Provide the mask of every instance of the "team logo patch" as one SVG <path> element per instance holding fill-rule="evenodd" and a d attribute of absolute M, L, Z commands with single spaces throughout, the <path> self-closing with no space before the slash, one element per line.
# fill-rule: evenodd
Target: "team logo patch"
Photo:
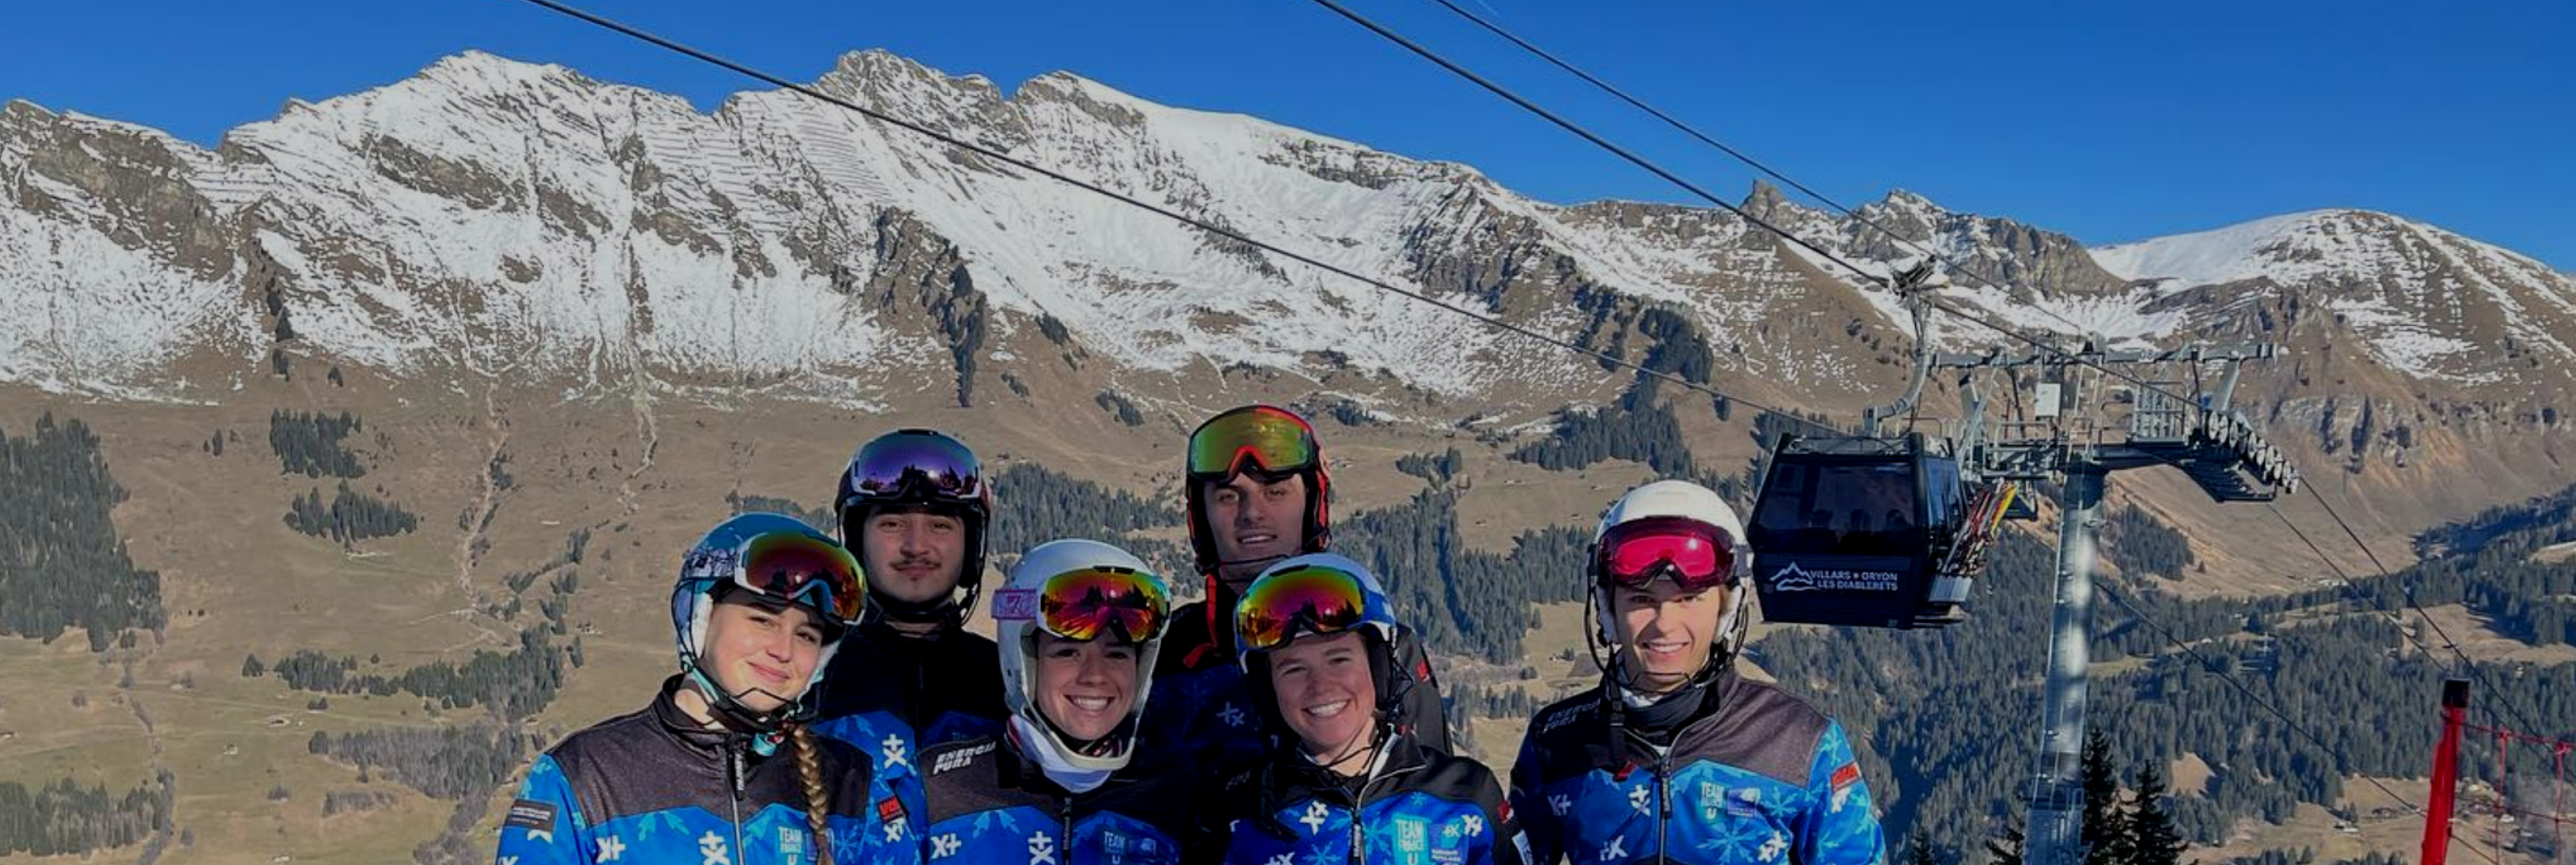
<path fill-rule="evenodd" d="M 505 820 L 505 825 L 533 831 L 550 831 L 554 826 L 557 808 L 551 803 L 516 798 L 512 804 Z"/>
<path fill-rule="evenodd" d="M 1830 778 L 1830 785 L 1834 790 L 1839 790 L 1859 781 L 1861 777 L 1860 771 L 1855 763 L 1846 763 L 1834 772 Z"/>
<path fill-rule="evenodd" d="M 1428 850 L 1428 825 L 1423 819 L 1414 817 L 1396 816 L 1394 823 L 1397 845 L 1400 852 L 1407 854 L 1418 855 Z"/>
<path fill-rule="evenodd" d="M 994 751 L 998 743 L 988 742 L 969 747 L 940 753 L 931 769 L 931 775 L 938 775 L 970 765 L 976 758 Z"/>
<path fill-rule="evenodd" d="M 995 592 L 993 600 L 993 617 L 998 621 L 1028 621 L 1037 618 L 1039 593 L 1033 589 L 1006 589 Z"/>
<path fill-rule="evenodd" d="M 882 822 L 892 823 L 900 821 L 905 817 L 905 810 L 902 804 L 897 798 L 889 797 L 880 801 L 876 806 L 879 817 Z"/>

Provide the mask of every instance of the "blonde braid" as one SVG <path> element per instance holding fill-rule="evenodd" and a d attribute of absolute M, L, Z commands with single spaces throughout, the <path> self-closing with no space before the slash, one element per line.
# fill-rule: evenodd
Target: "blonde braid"
<path fill-rule="evenodd" d="M 787 727 L 795 747 L 798 770 L 806 793 L 809 827 L 816 841 L 817 865 L 832 865 L 831 836 L 827 828 L 827 816 L 830 810 L 830 796 L 823 784 L 819 751 L 806 726 L 800 724 Z"/>

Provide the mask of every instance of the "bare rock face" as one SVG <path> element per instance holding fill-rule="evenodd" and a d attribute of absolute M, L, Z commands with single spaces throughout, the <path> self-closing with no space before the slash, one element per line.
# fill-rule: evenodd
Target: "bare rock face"
<path fill-rule="evenodd" d="M 1620 379 L 1605 368 L 1262 251 L 1238 234 L 1636 363 L 1677 344 L 1708 380 L 1806 410 L 1850 415 L 1899 384 L 1912 335 L 1880 282 L 1891 262 L 1932 250 L 1964 267 L 1950 301 L 2030 331 L 2095 334 L 2119 346 L 2255 340 L 2285 343 L 2291 355 L 2247 380 L 2243 404 L 2362 482 L 2404 486 L 2442 464 L 2522 490 L 2566 474 L 2542 457 L 2451 458 L 2516 435 L 2563 435 L 2561 411 L 2576 411 L 2576 285 L 2528 258 L 2386 214 L 2339 210 L 2100 250 L 2013 220 L 1953 212 L 1901 190 L 1843 216 L 1755 185 L 1741 211 L 1829 253 L 1821 257 L 1723 209 L 1629 202 L 1555 206 L 1519 197 L 1465 166 L 1412 159 L 1255 120 L 1159 106 L 1065 73 L 1037 77 L 1008 95 L 984 78 L 951 76 L 881 51 L 847 55 L 813 86 L 835 98 L 1197 220 L 1183 225 L 1069 187 L 1022 167 L 791 92 L 740 93 L 709 114 L 674 97 L 473 52 L 391 86 L 286 109 L 205 149 L 152 131 L 12 102 L 0 115 L 0 293 L 16 313 L 0 323 L 0 379 L 65 392 L 168 399 L 307 357 L 400 382 L 505 375 L 577 393 L 773 382 L 777 395 L 849 405 L 1044 399 L 1038 380 L 1152 403 L 1211 369 L 1224 381 L 1303 376 L 1321 387 L 1388 392 L 1430 424 L 1495 410 L 1527 416 L 1615 397 Z M 1999 344 L 1996 334 L 1946 321 L 1934 339 L 1953 350 Z"/>

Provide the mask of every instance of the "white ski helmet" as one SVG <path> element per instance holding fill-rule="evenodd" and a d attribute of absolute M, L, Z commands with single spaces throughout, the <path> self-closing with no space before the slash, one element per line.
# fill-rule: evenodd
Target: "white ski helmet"
<path fill-rule="evenodd" d="M 1026 743 L 1030 747 L 1046 748 L 1072 767 L 1088 771 L 1114 771 L 1128 764 L 1148 699 L 1161 639 L 1171 617 L 1167 584 L 1140 559 L 1108 543 L 1071 538 L 1033 546 L 1009 572 L 1004 586 L 995 594 L 991 606 L 996 625 L 1006 709 L 1044 732 L 1051 741 Z M 1137 645 L 1139 667 L 1135 697 L 1124 721 L 1108 735 L 1117 743 L 1106 755 L 1081 754 L 1036 704 L 1034 658 L 1039 629 L 1070 639 L 1097 639 L 1113 628 Z M 1126 579 L 1112 584 L 1132 589 L 1135 593 L 1106 599 L 1117 614 L 1148 622 L 1138 634 L 1116 624 L 1086 634 L 1062 633 L 1049 623 L 1060 608 L 1050 591 L 1071 588 L 1058 578 L 1098 578 L 1110 580 Z"/>
<path fill-rule="evenodd" d="M 1636 487 L 1614 502 L 1605 512 L 1594 533 L 1587 563 L 1587 585 L 1594 593 L 1611 584 L 1605 543 L 1616 529 L 1650 521 L 1682 520 L 1707 528 L 1729 556 L 1723 585 L 1728 589 L 1711 652 L 1711 665 L 1721 664 L 1731 659 L 1743 641 L 1749 615 L 1745 586 L 1752 569 L 1752 551 L 1744 544 L 1744 525 L 1733 507 L 1715 492 L 1696 483 L 1680 480 L 1659 480 Z M 1596 598 L 1593 605 L 1602 642 L 1616 644 L 1617 629 L 1609 601 Z"/>

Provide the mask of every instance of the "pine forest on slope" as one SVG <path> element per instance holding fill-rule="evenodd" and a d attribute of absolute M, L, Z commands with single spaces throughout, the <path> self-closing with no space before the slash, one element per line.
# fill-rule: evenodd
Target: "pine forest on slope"
<path fill-rule="evenodd" d="M 144 128 L 11 102 L 0 128 L 0 300 L 47 313 L 0 320 L 0 425 L 21 499 L 0 646 L 0 733 L 30 746 L 0 760 L 1 849 L 46 853 L 153 846 L 174 862 L 344 857 L 479 861 L 499 791 L 535 748 L 618 711 L 668 666 L 667 570 L 677 546 L 724 512 L 756 507 L 808 512 L 851 445 L 894 424 L 956 428 L 1002 464 L 1001 552 L 1062 534 L 1121 538 L 1168 570 L 1181 564 L 1175 442 L 1209 411 L 1260 398 L 1295 404 L 1323 423 L 1336 468 L 1338 548 L 1377 566 L 1443 656 L 1459 714 L 1507 739 L 1532 707 L 1591 674 L 1577 632 L 1547 626 L 1580 596 L 1575 564 L 1601 503 L 1648 475 L 1694 476 L 1743 501 L 1780 416 L 1621 375 L 774 93 L 741 94 L 716 113 L 567 71 L 469 53 L 388 88 L 289 108 L 205 150 Z M 2493 712 L 2576 719 L 2570 566 L 2544 551 L 2576 538 L 2561 491 L 2576 283 L 2510 252 L 2383 214 L 2332 210 L 2090 252 L 2061 235 L 1895 192 L 1863 213 L 2014 285 L 1964 287 L 1959 300 L 2037 332 L 2077 323 L 2122 345 L 2272 339 L 2288 357 L 2249 373 L 2238 402 L 2350 506 L 2382 557 L 2415 565 L 2338 590 L 2303 546 L 2152 476 L 2117 484 L 2106 558 L 2121 589 L 2231 674 L 2317 723 L 2331 755 L 2265 725 L 2219 678 L 2114 611 L 2098 627 L 2095 717 L 2123 766 L 2204 765 L 2168 799 L 2186 840 L 2227 857 L 2301 862 L 2300 850 L 2263 846 L 2313 802 L 2363 826 L 2366 842 L 2305 855 L 2335 861 L 2387 849 L 2396 817 L 2352 805 L 2352 777 L 2420 774 L 2442 659 L 2419 657 L 2380 611 L 2419 602 L 2480 625 Z M 1806 416 L 1848 419 L 1898 386 L 1910 340 L 1888 297 L 1712 210 L 1615 202 L 1564 207 L 1524 199 L 1461 165 L 1420 162 L 1248 118 L 1165 108 L 1062 73 L 1001 91 L 878 52 L 847 56 L 821 86 L 1565 339 Z M 1973 860 L 2012 823 L 2034 739 L 2027 727 L 2050 567 L 2044 543 L 2015 536 L 1981 586 L 1971 623 L 1941 635 L 1769 630 L 1753 659 L 1823 702 L 1862 737 L 1893 841 Z M 1905 250 L 1763 187 L 1747 209 L 1876 266 Z M 109 590 L 95 597 L 41 591 L 71 573 Z M 1947 347 L 1984 347 L 1993 334 L 1945 323 Z"/>

